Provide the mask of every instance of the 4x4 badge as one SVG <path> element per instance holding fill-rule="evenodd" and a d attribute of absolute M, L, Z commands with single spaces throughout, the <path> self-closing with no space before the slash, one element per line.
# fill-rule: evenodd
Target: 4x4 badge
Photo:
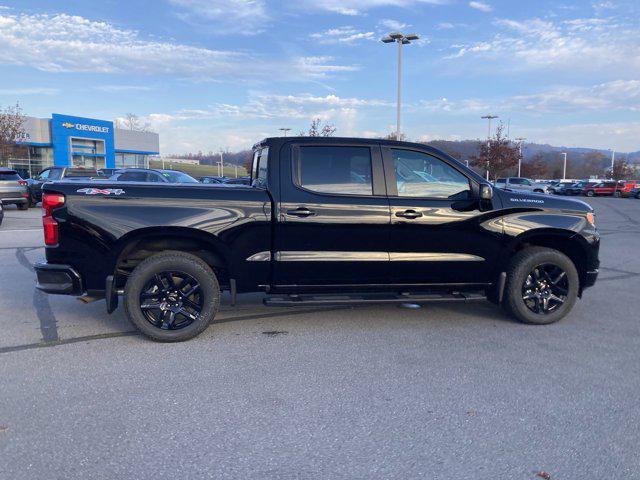
<path fill-rule="evenodd" d="M 83 193 L 86 195 L 121 195 L 126 192 L 122 189 L 109 189 L 87 188 L 79 189 L 78 188 L 77 193 Z"/>

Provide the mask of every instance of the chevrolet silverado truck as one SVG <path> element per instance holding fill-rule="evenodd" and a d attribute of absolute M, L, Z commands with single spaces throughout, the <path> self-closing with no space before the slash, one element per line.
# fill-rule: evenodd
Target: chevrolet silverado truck
<path fill-rule="evenodd" d="M 275 306 L 305 306 L 380 303 L 418 303 L 486 299 L 505 308 L 516 319 L 529 324 L 551 324 L 566 316 L 587 287 L 593 286 L 598 274 L 599 237 L 592 208 L 582 201 L 493 189 L 491 184 L 447 154 L 422 144 L 371 139 L 292 137 L 267 139 L 254 146 L 251 185 L 231 188 L 200 184 L 163 184 L 95 181 L 83 183 L 66 181 L 47 183 L 43 186 L 44 229 L 46 261 L 36 265 L 37 288 L 47 293 L 80 296 L 86 301 L 105 299 L 109 314 L 122 302 L 128 318 L 144 335 L 159 341 L 182 341 L 199 335 L 217 315 L 222 291 L 229 291 L 232 306 L 240 292 L 266 292 L 264 304 Z"/>

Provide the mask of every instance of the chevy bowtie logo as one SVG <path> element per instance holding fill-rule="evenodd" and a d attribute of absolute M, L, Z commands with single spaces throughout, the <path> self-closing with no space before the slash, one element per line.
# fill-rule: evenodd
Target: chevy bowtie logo
<path fill-rule="evenodd" d="M 75 128 L 75 124 L 67 122 L 63 123 L 62 122 L 62 126 L 68 129 L 70 129 Z"/>

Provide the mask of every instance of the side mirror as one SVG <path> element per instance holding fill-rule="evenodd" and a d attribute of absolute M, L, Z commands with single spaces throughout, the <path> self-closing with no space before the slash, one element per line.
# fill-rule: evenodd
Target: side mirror
<path fill-rule="evenodd" d="M 481 184 L 480 186 L 480 190 L 479 192 L 481 201 L 482 200 L 491 200 L 493 197 L 493 189 L 490 185 L 486 184 Z"/>

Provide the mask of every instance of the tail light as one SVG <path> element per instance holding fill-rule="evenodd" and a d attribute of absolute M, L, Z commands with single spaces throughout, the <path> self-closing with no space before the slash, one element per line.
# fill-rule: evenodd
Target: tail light
<path fill-rule="evenodd" d="M 28 186 L 28 182 L 24 180 L 20 180 L 19 183 L 19 185 L 24 186 Z"/>
<path fill-rule="evenodd" d="M 44 210 L 43 221 L 45 245 L 50 246 L 54 246 L 58 244 L 59 239 L 58 222 L 53 217 L 53 211 L 57 208 L 62 207 L 65 203 L 65 196 L 61 194 L 49 193 L 44 193 L 42 197 L 42 205 Z"/>

